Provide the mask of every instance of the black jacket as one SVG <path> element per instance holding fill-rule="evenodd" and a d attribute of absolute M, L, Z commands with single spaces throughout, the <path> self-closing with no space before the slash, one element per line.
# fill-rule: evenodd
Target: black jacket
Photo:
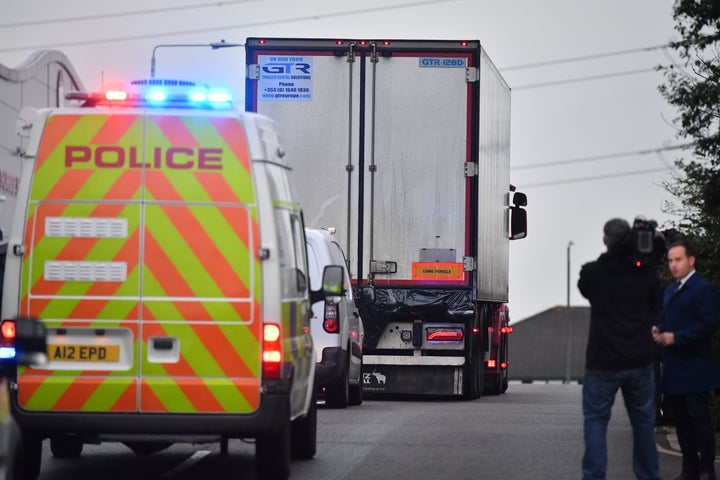
<path fill-rule="evenodd" d="M 586 370 L 618 370 L 638 368 L 651 364 L 657 350 L 651 335 L 652 324 L 657 323 L 662 304 L 662 291 L 656 270 L 651 267 L 636 267 L 629 256 L 621 252 L 611 250 L 601 255 L 597 261 L 588 263 L 582 267 L 578 283 L 578 287 L 583 296 L 589 300 L 591 307 L 591 321 L 586 353 Z"/>

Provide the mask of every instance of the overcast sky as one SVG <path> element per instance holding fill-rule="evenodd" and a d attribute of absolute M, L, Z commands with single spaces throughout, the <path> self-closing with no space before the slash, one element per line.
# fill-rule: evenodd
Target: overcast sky
<path fill-rule="evenodd" d="M 673 177 L 672 162 L 685 152 L 670 148 L 686 142 L 678 138 L 672 123 L 677 114 L 657 92 L 665 78 L 652 67 L 672 61 L 671 53 L 660 47 L 677 38 L 672 18 L 673 0 L 441 0 L 437 1 L 379 0 L 352 2 L 321 0 L 214 0 L 124 0 L 120 2 L 80 0 L 4 0 L 0 22 L 0 63 L 15 68 L 37 50 L 58 49 L 68 56 L 87 89 L 116 88 L 124 80 L 149 76 L 152 49 L 158 44 L 205 44 L 222 40 L 241 44 L 249 36 L 351 38 L 479 39 L 512 88 L 511 181 L 529 196 L 529 238 L 511 243 L 510 310 L 514 322 L 566 302 L 568 245 L 571 240 L 570 301 L 572 306 L 587 305 L 575 287 L 580 266 L 603 252 L 602 227 L 607 219 L 620 216 L 631 222 L 637 214 L 663 223 L 676 218 L 667 213 L 666 203 L 674 200 L 661 185 Z M 231 87 L 243 106 L 244 49 L 162 48 L 156 50 L 157 76 L 191 79 Z"/>

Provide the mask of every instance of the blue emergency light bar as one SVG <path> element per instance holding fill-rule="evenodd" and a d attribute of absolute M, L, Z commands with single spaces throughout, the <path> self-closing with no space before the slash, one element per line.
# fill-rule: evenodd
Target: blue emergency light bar
<path fill-rule="evenodd" d="M 66 95 L 66 99 L 83 101 L 83 107 L 108 106 L 131 107 L 178 108 L 219 109 L 232 109 L 232 103 L 230 94 L 224 90 L 212 89 L 204 85 L 198 85 L 193 82 L 180 80 L 158 79 L 153 79 L 134 80 L 124 85 L 122 90 L 114 90 L 103 93 L 79 92 L 71 92 Z"/>

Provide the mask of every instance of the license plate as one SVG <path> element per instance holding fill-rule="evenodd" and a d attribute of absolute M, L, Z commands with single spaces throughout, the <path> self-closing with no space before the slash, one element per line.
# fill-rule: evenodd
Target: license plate
<path fill-rule="evenodd" d="M 119 362 L 120 345 L 48 345 L 48 360 L 52 362 L 60 361 L 63 362 Z"/>

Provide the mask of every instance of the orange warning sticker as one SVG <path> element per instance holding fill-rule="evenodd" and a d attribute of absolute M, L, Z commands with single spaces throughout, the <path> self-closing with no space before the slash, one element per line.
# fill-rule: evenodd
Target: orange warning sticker
<path fill-rule="evenodd" d="M 464 279 L 462 263 L 447 263 L 425 262 L 412 262 L 412 280 L 462 280 Z"/>

